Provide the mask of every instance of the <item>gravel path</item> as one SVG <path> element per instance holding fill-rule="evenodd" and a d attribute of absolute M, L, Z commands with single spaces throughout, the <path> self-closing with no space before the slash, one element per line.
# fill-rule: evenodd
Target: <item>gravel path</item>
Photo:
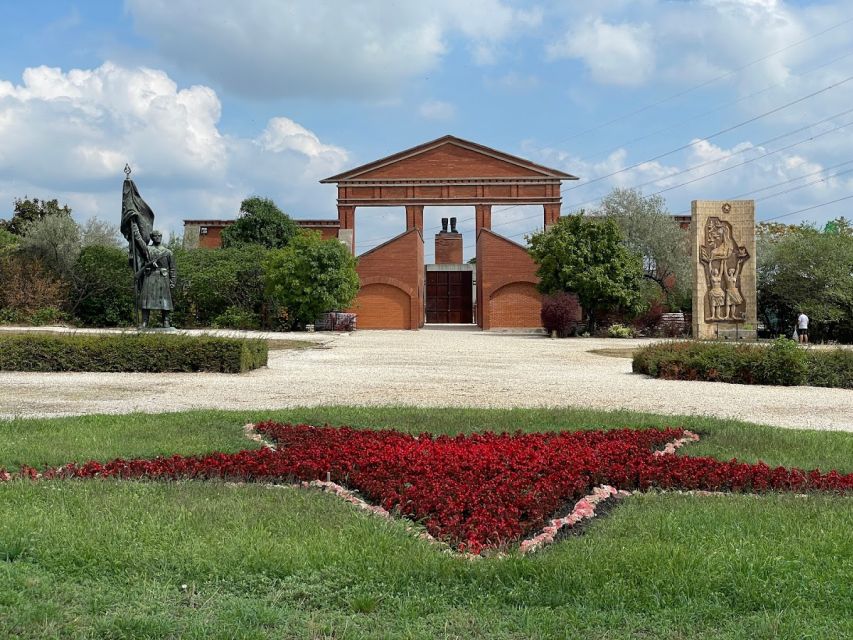
<path fill-rule="evenodd" d="M 807 387 L 744 386 L 715 383 L 658 380 L 630 373 L 630 359 L 591 354 L 592 349 L 629 347 L 641 342 L 630 340 L 582 339 L 551 340 L 541 336 L 459 329 L 426 329 L 419 331 L 362 331 L 351 334 L 273 334 L 277 337 L 317 341 L 317 348 L 270 352 L 269 367 L 243 375 L 205 374 L 0 373 L 0 417 L 25 416 L 53 416 L 95 413 L 157 412 L 204 408 L 240 409 L 273 408 L 329 404 L 491 407 L 582 407 L 600 409 L 625 409 L 675 415 L 707 415 L 785 427 L 853 431 L 853 391 Z"/>

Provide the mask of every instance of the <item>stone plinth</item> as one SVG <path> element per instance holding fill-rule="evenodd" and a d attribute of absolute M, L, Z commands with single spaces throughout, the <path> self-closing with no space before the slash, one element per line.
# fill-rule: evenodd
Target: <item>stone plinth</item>
<path fill-rule="evenodd" d="M 693 201 L 690 233 L 692 242 L 691 257 L 693 264 L 693 337 L 700 339 L 751 339 L 756 337 L 757 310 L 756 299 L 755 210 L 753 200 L 734 200 L 730 201 Z"/>

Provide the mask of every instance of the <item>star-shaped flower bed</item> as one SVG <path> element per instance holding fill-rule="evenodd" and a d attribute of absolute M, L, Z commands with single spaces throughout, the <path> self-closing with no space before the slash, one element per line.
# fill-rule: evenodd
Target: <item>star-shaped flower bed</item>
<path fill-rule="evenodd" d="M 80 466 L 72 464 L 39 472 L 25 467 L 17 475 L 35 478 L 71 478 L 218 479 L 265 482 L 328 481 L 359 492 L 368 502 L 421 523 L 431 535 L 459 550 L 475 553 L 509 545 L 544 530 L 551 535 L 558 527 L 588 516 L 595 502 L 618 490 L 670 489 L 749 492 L 818 490 L 847 492 L 853 490 L 853 474 L 778 468 L 709 458 L 660 455 L 674 452 L 673 443 L 686 441 L 693 435 L 681 429 L 620 430 L 517 434 L 484 433 L 465 436 L 414 436 L 391 430 L 376 431 L 263 422 L 255 430 L 275 443 L 275 447 L 199 456 L 174 456 L 143 460 L 115 460 L 108 463 L 89 462 Z M 548 520 L 569 510 L 572 514 L 565 519 Z M 0 472 L 0 481 L 12 475 Z"/>

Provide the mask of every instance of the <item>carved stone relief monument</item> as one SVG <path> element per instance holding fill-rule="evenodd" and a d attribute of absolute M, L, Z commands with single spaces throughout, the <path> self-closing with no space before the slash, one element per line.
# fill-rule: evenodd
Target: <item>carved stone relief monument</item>
<path fill-rule="evenodd" d="M 700 339 L 715 338 L 742 339 L 755 337 L 757 319 L 755 249 L 755 221 L 754 200 L 739 201 L 692 201 L 691 229 L 694 283 L 693 290 L 693 336 Z"/>

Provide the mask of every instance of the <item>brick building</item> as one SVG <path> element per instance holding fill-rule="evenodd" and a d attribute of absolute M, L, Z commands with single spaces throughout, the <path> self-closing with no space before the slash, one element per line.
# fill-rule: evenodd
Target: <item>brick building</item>
<path fill-rule="evenodd" d="M 235 219 L 213 219 L 209 220 L 193 219 L 185 219 L 184 224 L 183 246 L 188 249 L 204 248 L 209 249 L 221 248 L 222 244 L 221 234 L 222 230 L 234 223 Z M 302 228 L 320 231 L 324 239 L 336 237 L 339 226 L 336 220 L 293 220 Z"/>
<path fill-rule="evenodd" d="M 418 329 L 426 323 L 475 323 L 483 329 L 540 327 L 541 297 L 537 290 L 536 266 L 526 248 L 492 231 L 492 205 L 542 205 L 545 228 L 559 220 L 561 204 L 561 182 L 578 178 L 467 140 L 445 136 L 320 181 L 338 185 L 338 238 L 354 251 L 356 213 L 371 207 L 405 206 L 407 231 L 360 256 L 358 270 L 362 285 L 353 309 L 358 315 L 358 328 Z M 462 235 L 453 228 L 435 234 L 435 264 L 424 265 L 423 211 L 426 206 L 457 206 L 475 208 L 476 266 L 462 263 Z"/>
<path fill-rule="evenodd" d="M 526 248 L 492 231 L 492 205 L 541 205 L 546 229 L 561 217 L 561 182 L 576 177 L 482 145 L 448 135 L 355 168 L 320 182 L 337 185 L 338 220 L 294 220 L 302 227 L 320 230 L 325 238 L 335 237 L 355 252 L 355 214 L 371 207 L 405 206 L 406 231 L 359 256 L 357 269 L 362 285 L 352 309 L 358 316 L 359 329 L 418 329 L 426 323 L 475 323 L 483 329 L 540 327 L 541 296 L 537 290 L 536 266 Z M 426 206 L 474 207 L 475 213 L 476 264 L 463 264 L 463 239 L 454 224 L 435 235 L 435 264 L 425 264 L 423 211 Z M 189 248 L 213 248 L 221 246 L 221 231 L 233 220 L 184 220 L 184 245 Z"/>

